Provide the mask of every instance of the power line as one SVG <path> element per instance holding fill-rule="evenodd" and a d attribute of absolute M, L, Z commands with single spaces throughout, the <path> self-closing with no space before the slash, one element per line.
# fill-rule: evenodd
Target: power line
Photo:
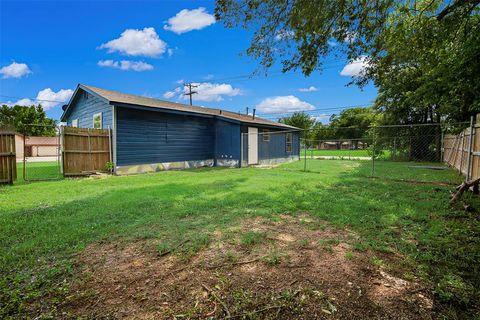
<path fill-rule="evenodd" d="M 217 79 L 213 79 L 215 82 L 228 80 L 247 81 L 262 80 L 261 75 L 249 74 L 242 75 L 236 75 Z M 33 98 L 29 97 L 22 97 L 6 95 L 0 95 L 0 97 L 15 99 L 28 99 L 33 101 L 37 101 L 59 103 L 64 103 L 67 101 L 50 100 Z M 280 70 L 265 75 L 265 78 L 272 77 L 276 77 L 295 74 L 296 71 L 290 71 L 284 72 Z M 345 62 L 341 64 L 327 64 L 330 63 L 334 63 L 344 61 L 344 59 L 337 59 L 329 61 L 323 66 L 322 70 L 330 69 L 336 67 L 343 66 Z M 190 84 L 192 88 L 199 87 L 195 84 L 201 83 L 201 81 L 197 82 L 185 83 L 184 86 L 189 86 L 191 91 Z M 199 92 L 195 92 L 183 94 L 185 95 L 189 95 L 191 101 L 192 97 L 191 94 L 196 94 Z"/>
<path fill-rule="evenodd" d="M 0 95 L 0 97 L 15 99 L 28 99 L 34 101 L 52 102 L 57 103 L 63 103 L 67 100 L 63 101 L 52 100 L 40 99 L 34 98 L 22 97 L 24 98 L 14 96 L 4 95 Z"/>
<path fill-rule="evenodd" d="M 320 109 L 310 110 L 301 110 L 284 112 L 280 112 L 264 113 L 258 114 L 259 116 L 266 117 L 270 116 L 273 117 L 273 115 L 285 115 L 292 114 L 298 112 L 306 113 L 308 114 L 323 113 L 326 111 L 331 111 L 338 110 L 340 111 L 345 109 L 356 108 L 364 108 L 368 107 L 372 104 L 371 103 L 367 104 L 363 104 L 353 105 L 334 107 L 328 107 Z"/>

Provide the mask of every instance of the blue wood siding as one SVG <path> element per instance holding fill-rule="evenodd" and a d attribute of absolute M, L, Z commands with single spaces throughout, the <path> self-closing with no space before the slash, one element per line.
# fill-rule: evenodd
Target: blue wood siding
<path fill-rule="evenodd" d="M 240 160 L 240 125 L 238 124 L 225 121 L 221 120 L 216 120 L 215 124 L 215 155 L 216 159 L 227 159 Z"/>
<path fill-rule="evenodd" d="M 89 94 L 82 90 L 79 90 L 76 95 L 75 99 L 69 109 L 66 120 L 68 126 L 71 126 L 73 120 L 78 119 L 78 126 L 84 128 L 93 128 L 93 115 L 100 112 L 102 113 L 102 128 L 112 128 L 112 106 L 110 105 L 102 99 L 96 96 Z"/>
<path fill-rule="evenodd" d="M 299 132 L 292 132 L 292 152 L 287 152 L 286 145 L 286 133 L 279 130 L 270 129 L 270 141 L 263 141 L 263 131 L 266 128 L 258 127 L 258 160 L 265 160 L 270 159 L 285 158 L 291 156 L 296 156 L 300 155 L 300 137 Z M 243 146 L 243 160 L 248 162 L 248 136 L 247 138 L 248 127 L 255 127 L 253 126 L 241 126 L 242 136 L 244 141 Z"/>
<path fill-rule="evenodd" d="M 292 132 L 292 148 L 291 152 L 287 152 L 286 142 L 286 138 L 287 134 L 283 132 L 270 130 L 269 141 L 264 141 L 264 134 L 262 134 L 264 129 L 259 128 L 258 145 L 258 159 L 263 160 L 279 158 L 284 158 L 290 156 L 299 155 L 300 150 L 299 145 L 299 137 L 298 132 Z"/>
<path fill-rule="evenodd" d="M 188 115 L 181 115 L 152 111 L 145 111 L 116 107 L 117 143 L 117 166 L 140 164 L 214 159 L 215 141 L 215 123 L 213 119 Z"/>

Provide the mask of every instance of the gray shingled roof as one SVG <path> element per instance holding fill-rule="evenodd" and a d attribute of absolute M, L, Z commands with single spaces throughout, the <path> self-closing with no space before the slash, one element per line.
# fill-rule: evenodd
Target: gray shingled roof
<path fill-rule="evenodd" d="M 284 124 L 257 117 L 253 118 L 251 115 L 239 114 L 234 112 L 218 109 L 202 107 L 192 106 L 184 104 L 170 102 L 141 96 L 122 93 L 120 92 L 103 89 L 81 84 L 80 87 L 83 87 L 95 93 L 104 98 L 113 104 L 118 103 L 137 105 L 156 108 L 187 112 L 211 115 L 213 115 L 246 123 L 286 128 L 290 129 L 299 130 L 298 128 Z"/>

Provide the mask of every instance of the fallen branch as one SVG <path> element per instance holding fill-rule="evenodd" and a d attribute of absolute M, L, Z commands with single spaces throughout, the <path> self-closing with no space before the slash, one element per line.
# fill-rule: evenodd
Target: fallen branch
<path fill-rule="evenodd" d="M 459 200 L 465 191 L 469 189 L 471 187 L 473 187 L 474 191 L 474 192 L 478 192 L 480 180 L 480 178 L 477 178 L 477 179 L 469 181 L 464 182 L 457 188 L 458 190 L 453 196 L 450 202 L 450 204 L 452 204 Z"/>
<path fill-rule="evenodd" d="M 205 315 L 205 317 L 212 317 L 214 314 L 215 316 L 215 314 L 217 310 L 217 304 L 214 300 L 213 304 L 214 302 L 214 309 L 210 312 Z"/>
<path fill-rule="evenodd" d="M 231 316 L 231 315 L 227 306 L 225 302 L 218 297 L 213 291 L 204 284 L 202 284 L 202 287 L 216 300 L 221 304 L 227 315 L 227 318 L 230 318 Z"/>

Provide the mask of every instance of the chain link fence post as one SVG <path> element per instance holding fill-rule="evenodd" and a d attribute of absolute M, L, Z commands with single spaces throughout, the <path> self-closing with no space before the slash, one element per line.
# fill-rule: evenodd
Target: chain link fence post
<path fill-rule="evenodd" d="M 372 178 L 375 174 L 375 166 L 376 148 L 376 131 L 374 126 L 372 129 L 373 134 L 372 149 Z"/>

